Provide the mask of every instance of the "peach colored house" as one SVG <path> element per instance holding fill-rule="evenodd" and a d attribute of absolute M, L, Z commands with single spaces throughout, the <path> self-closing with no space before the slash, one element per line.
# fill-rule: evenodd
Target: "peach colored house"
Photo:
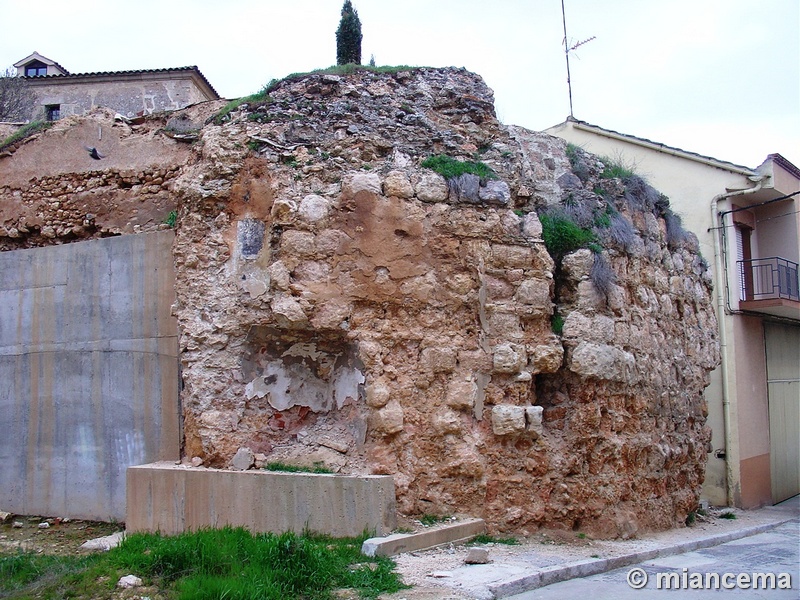
<path fill-rule="evenodd" d="M 83 114 L 97 106 L 109 108 L 127 117 L 133 117 L 158 111 L 175 110 L 202 101 L 220 99 L 218 94 L 196 66 L 174 68 L 73 74 L 54 61 L 35 52 L 14 64 L 18 76 L 25 77 L 36 98 L 29 115 L 29 120 L 55 120 L 66 116 Z"/>
<path fill-rule="evenodd" d="M 800 294 L 798 290 L 798 264 L 800 260 L 800 169 L 779 154 L 771 154 L 756 168 L 746 167 L 609 130 L 571 118 L 545 131 L 590 152 L 625 164 L 670 198 L 672 209 L 682 217 L 684 226 L 699 237 L 702 254 L 712 264 L 722 361 L 706 391 L 713 434 L 703 496 L 714 505 L 753 507 L 776 503 L 800 493 Z"/>

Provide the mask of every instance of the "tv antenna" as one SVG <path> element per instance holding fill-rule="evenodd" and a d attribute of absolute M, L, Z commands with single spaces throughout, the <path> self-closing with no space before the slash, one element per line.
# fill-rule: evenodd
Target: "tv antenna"
<path fill-rule="evenodd" d="M 574 118 L 571 82 L 570 72 L 569 57 L 570 52 L 574 51 L 579 47 L 595 39 L 596 35 L 584 40 L 571 44 L 570 43 L 567 34 L 564 0 L 561 0 L 562 12 L 562 19 L 564 31 L 564 37 L 563 41 L 565 50 L 566 65 L 567 71 L 567 80 L 569 97 L 570 113 L 570 118 Z"/>

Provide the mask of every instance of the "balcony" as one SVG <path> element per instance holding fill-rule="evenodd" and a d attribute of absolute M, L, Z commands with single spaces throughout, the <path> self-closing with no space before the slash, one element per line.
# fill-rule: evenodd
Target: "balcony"
<path fill-rule="evenodd" d="M 795 319 L 800 319 L 800 281 L 798 277 L 798 263 L 779 257 L 771 257 L 738 261 L 740 287 L 741 285 L 739 309 Z"/>

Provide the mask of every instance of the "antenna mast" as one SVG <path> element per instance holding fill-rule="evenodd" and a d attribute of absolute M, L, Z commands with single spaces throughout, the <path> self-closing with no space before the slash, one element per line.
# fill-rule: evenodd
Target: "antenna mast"
<path fill-rule="evenodd" d="M 570 118 L 574 118 L 573 109 L 573 104 L 571 83 L 569 57 L 569 53 L 582 45 L 594 40 L 596 36 L 587 39 L 576 43 L 571 46 L 569 44 L 567 33 L 564 0 L 561 0 L 562 12 L 562 20 L 564 32 L 564 43 L 566 63 L 567 73 L 567 80 L 569 97 L 570 113 Z"/>
<path fill-rule="evenodd" d="M 564 42 L 566 63 L 568 91 L 569 95 L 570 117 L 574 119 L 573 110 L 573 105 L 571 83 L 570 76 L 569 55 L 569 51 L 567 34 L 565 13 L 564 0 L 561 0 L 562 12 L 562 20 L 564 32 Z"/>

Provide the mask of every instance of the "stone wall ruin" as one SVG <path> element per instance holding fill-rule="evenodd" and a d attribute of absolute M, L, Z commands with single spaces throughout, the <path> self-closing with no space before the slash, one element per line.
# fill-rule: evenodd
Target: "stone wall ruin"
<path fill-rule="evenodd" d="M 663 198 L 640 182 L 601 178 L 603 163 L 588 155 L 568 158 L 563 141 L 498 122 L 494 114 L 492 93 L 480 78 L 459 68 L 297 76 L 279 83 L 265 100 L 242 105 L 218 124 L 193 113 L 200 139 L 191 146 L 165 138 L 153 127 L 123 138 L 182 154 L 161 184 L 178 213 L 174 251 L 183 384 L 184 456 L 212 467 L 226 467 L 241 447 L 270 461 L 322 463 L 340 473 L 393 475 L 400 512 L 408 514 L 467 514 L 485 518 L 493 531 L 529 532 L 540 526 L 572 528 L 604 536 L 630 536 L 640 529 L 672 527 L 697 506 L 709 438 L 702 393 L 718 355 L 708 276 L 692 235 L 675 235 Z M 599 237 L 600 246 L 552 257 L 544 243 L 540 215 L 579 206 L 592 218 L 609 213 L 626 235 Z M 485 162 L 498 179 L 464 176 L 450 181 L 420 164 L 434 154 Z M 8 237 L 15 219 L 0 211 L 2 249 L 21 243 Z M 39 181 L 0 188 L 3 199 L 23 196 Z M 25 243 L 47 243 L 32 222 Z M 608 270 L 603 284 L 592 277 L 598 263 Z M 58 181 L 75 176 L 67 168 Z M 564 329 L 552 325 L 557 314 Z M 134 193 L 131 202 L 148 200 Z"/>

